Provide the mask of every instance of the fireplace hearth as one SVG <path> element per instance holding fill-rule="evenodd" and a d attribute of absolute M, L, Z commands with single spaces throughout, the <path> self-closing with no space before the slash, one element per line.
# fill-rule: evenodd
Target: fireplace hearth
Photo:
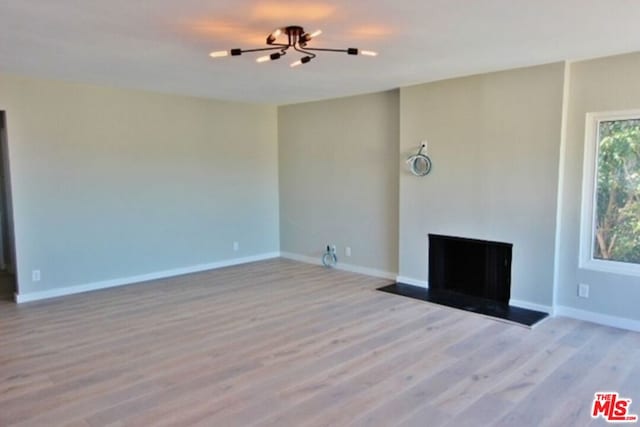
<path fill-rule="evenodd" d="M 547 313 L 516 307 L 509 305 L 511 282 L 512 244 L 459 237 L 429 234 L 429 288 L 423 288 L 406 284 L 398 283 L 379 288 L 381 291 L 422 300 L 530 326 L 547 317 Z"/>

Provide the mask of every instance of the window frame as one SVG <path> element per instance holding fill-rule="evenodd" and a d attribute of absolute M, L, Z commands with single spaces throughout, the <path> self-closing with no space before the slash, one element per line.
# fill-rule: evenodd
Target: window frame
<path fill-rule="evenodd" d="M 599 151 L 599 131 L 601 122 L 621 120 L 640 120 L 640 109 L 632 110 L 586 113 L 583 165 L 582 199 L 580 226 L 579 268 L 584 269 L 640 277 L 640 264 L 636 264 L 617 261 L 597 259 L 593 257 L 593 252 L 595 235 L 596 215 L 597 163 Z"/>

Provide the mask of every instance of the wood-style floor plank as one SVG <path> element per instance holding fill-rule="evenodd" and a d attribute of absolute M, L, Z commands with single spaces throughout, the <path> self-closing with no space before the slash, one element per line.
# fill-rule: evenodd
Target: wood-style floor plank
<path fill-rule="evenodd" d="M 376 291 L 386 280 L 279 259 L 23 305 L 0 302 L 0 425 L 10 427 L 55 426 L 81 427 L 170 426 L 427 426 L 563 426 L 602 425 L 602 420 L 592 421 L 589 413 L 594 392 L 615 390 L 634 400 L 631 412 L 640 413 L 640 334 L 562 318 L 551 318 L 532 330 L 468 313 Z"/>

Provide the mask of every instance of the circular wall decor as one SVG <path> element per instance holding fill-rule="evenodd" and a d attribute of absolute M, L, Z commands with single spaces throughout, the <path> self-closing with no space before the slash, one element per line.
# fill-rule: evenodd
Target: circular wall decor
<path fill-rule="evenodd" d="M 420 148 L 417 154 L 410 156 L 407 160 L 411 173 L 417 176 L 426 176 L 431 170 L 432 164 L 431 160 L 426 154 L 421 153 L 426 147 L 426 143 L 423 143 Z"/>
<path fill-rule="evenodd" d="M 426 176 L 430 172 L 432 164 L 430 158 L 425 155 L 421 154 L 419 155 L 415 155 L 410 158 L 410 169 L 413 174 L 417 176 Z"/>

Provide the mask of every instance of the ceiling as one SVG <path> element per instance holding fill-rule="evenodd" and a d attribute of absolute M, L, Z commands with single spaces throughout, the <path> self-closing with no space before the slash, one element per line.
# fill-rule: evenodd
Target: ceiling
<path fill-rule="evenodd" d="M 237 0 L 233 1 L 195 0 L 0 0 L 0 72 L 245 102 L 285 104 L 378 91 L 451 77 L 564 60 L 582 59 L 640 50 L 640 0 L 427 0 L 277 1 Z M 238 47 L 245 48 L 262 47 L 266 37 L 275 27 L 300 25 L 310 32 L 322 28 L 323 34 L 311 42 L 309 46 L 340 48 L 354 47 L 379 51 L 376 58 L 321 52 L 316 60 L 294 69 L 289 68 L 291 57 L 262 64 L 255 63 L 256 54 L 214 59 L 208 57 L 208 52 Z"/>

